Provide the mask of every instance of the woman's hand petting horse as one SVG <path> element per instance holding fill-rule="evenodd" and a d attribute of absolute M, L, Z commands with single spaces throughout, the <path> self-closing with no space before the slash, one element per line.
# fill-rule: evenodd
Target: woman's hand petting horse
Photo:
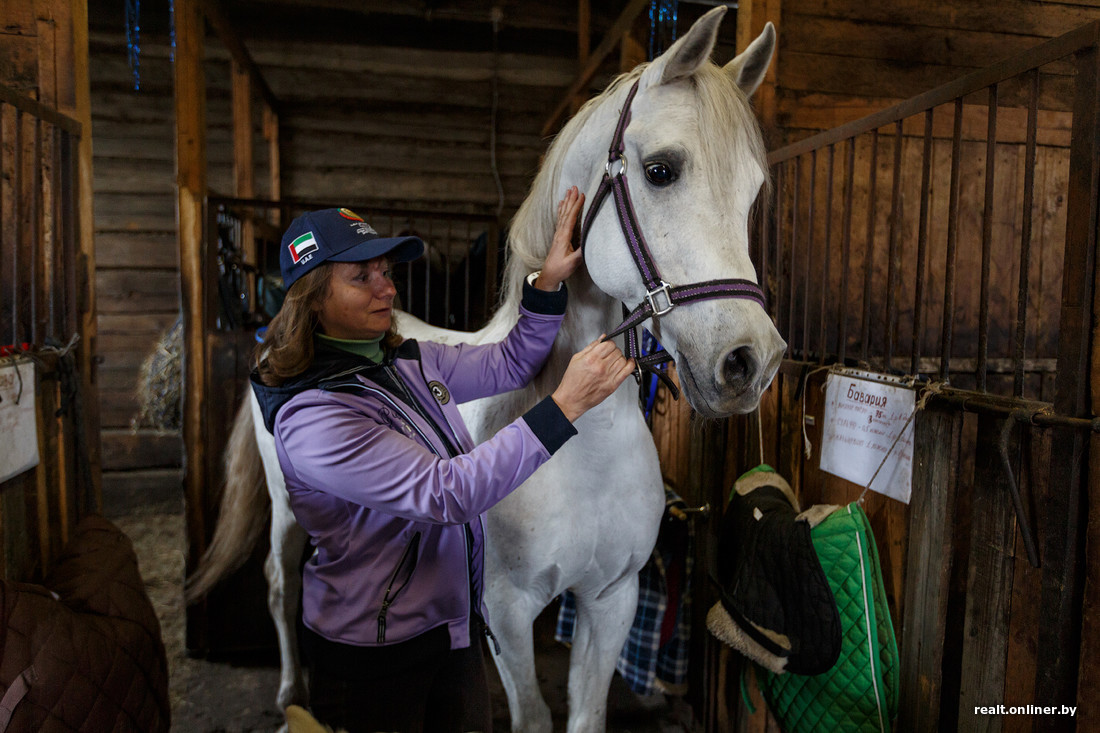
<path fill-rule="evenodd" d="M 583 208 L 585 197 L 575 185 L 566 192 L 564 198 L 558 203 L 556 228 L 550 249 L 540 274 L 534 283 L 535 287 L 545 291 L 556 291 L 562 282 L 568 278 L 578 267 L 582 259 L 582 249 L 573 247 L 575 224 Z"/>
<path fill-rule="evenodd" d="M 567 418 L 573 422 L 585 412 L 600 403 L 616 390 L 635 369 L 634 359 L 627 359 L 612 341 L 603 341 L 601 337 L 573 355 L 557 389 L 553 392 L 552 397 Z"/>

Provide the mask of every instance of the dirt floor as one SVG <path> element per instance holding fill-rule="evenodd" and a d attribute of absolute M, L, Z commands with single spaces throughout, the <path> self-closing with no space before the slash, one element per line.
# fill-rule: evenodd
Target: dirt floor
<path fill-rule="evenodd" d="M 284 718 L 274 703 L 279 674 L 275 666 L 246 667 L 189 658 L 185 648 L 185 617 L 182 599 L 185 540 L 184 518 L 181 512 L 152 507 L 110 518 L 133 540 L 141 572 L 160 623 L 168 657 L 172 711 L 172 730 L 184 733 L 229 733 L 279 730 Z M 611 733 L 673 733 L 693 730 L 690 709 L 679 699 L 640 700 L 616 675 L 609 700 L 608 729 Z M 568 651 L 558 643 L 539 643 L 538 663 L 543 690 L 558 729 L 564 729 Z M 489 669 L 493 702 L 495 731 L 509 730 L 506 699 L 491 663 Z"/>

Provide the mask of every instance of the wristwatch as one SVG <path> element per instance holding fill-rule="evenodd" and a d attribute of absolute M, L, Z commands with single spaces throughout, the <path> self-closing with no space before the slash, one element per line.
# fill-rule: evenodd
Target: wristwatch
<path fill-rule="evenodd" d="M 541 274 L 541 270 L 532 273 L 527 276 L 526 282 L 533 287 L 535 287 L 535 283 L 538 278 Z M 560 291 L 564 283 L 559 283 L 558 289 L 556 290 Z"/>

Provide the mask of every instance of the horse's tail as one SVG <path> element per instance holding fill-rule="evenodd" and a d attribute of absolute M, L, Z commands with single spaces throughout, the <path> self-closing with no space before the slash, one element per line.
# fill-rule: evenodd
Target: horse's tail
<path fill-rule="evenodd" d="M 188 604 L 194 603 L 206 595 L 214 585 L 242 565 L 248 557 L 265 528 L 271 511 L 271 501 L 268 494 L 261 456 L 256 442 L 250 398 L 246 395 L 237 413 L 224 456 L 226 482 L 220 503 L 219 514 L 213 537 L 194 572 L 185 580 L 184 591 L 185 599 Z"/>

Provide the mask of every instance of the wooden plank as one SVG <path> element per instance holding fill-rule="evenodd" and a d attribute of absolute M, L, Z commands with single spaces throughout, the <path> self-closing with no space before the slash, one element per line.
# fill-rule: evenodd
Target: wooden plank
<path fill-rule="evenodd" d="M 779 103 L 779 111 L 792 142 L 806 129 L 827 130 L 860 119 L 901 101 L 890 97 L 863 97 L 828 94 L 791 92 Z M 1066 112 L 1043 110 L 1038 113 L 1037 142 L 1043 146 L 1069 147 L 1072 115 Z M 1002 107 L 998 110 L 998 145 L 1024 143 L 1026 136 L 1026 124 L 1027 110 L 1022 108 Z M 964 141 L 985 141 L 986 110 L 978 105 L 964 105 L 964 120 L 962 135 Z M 934 120 L 933 137 L 941 139 L 951 137 L 952 112 L 938 109 Z M 918 116 L 905 120 L 904 134 L 915 136 L 923 134 L 923 119 Z"/>
<path fill-rule="evenodd" d="M 132 515 L 144 511 L 178 512 L 181 505 L 181 493 L 182 470 L 169 468 L 119 472 L 115 471 L 105 472 L 103 479 L 103 512 L 108 518 Z"/>
<path fill-rule="evenodd" d="M 1096 273 L 1097 215 L 1096 181 L 1100 171 L 1100 144 L 1094 133 L 1100 123 L 1100 53 L 1095 46 L 1079 53 L 1069 180 L 1065 254 L 1058 352 L 1059 358 L 1054 409 L 1061 414 L 1075 416 L 1091 415 L 1089 398 L 1092 324 Z M 1050 465 L 1051 485 L 1065 488 L 1053 494 L 1044 507 L 1046 535 L 1042 543 L 1043 573 L 1042 603 L 1048 619 L 1040 629 L 1035 704 L 1053 705 L 1076 699 L 1080 653 L 1080 601 L 1084 583 L 1084 571 L 1079 554 L 1083 546 L 1087 515 L 1083 514 L 1088 437 L 1079 432 L 1055 429 Z M 1071 720 L 1038 721 L 1037 730 L 1068 730 L 1074 726 Z"/>
<path fill-rule="evenodd" d="M 1018 530 L 1016 536 L 1017 557 L 1022 559 L 1015 564 L 1010 634 L 1008 641 L 1007 656 L 1011 661 L 1006 671 L 1004 700 L 1007 705 L 1032 699 L 1036 672 L 1036 656 L 1038 631 L 1044 620 L 1043 610 L 1040 606 L 1042 571 L 1022 560 L 1027 554 Z M 1023 469 L 1020 474 L 1032 529 L 1035 530 L 1035 509 L 1043 505 L 1051 489 L 1047 482 L 1050 446 L 1049 432 L 1030 430 L 1022 434 Z M 1029 716 L 1006 716 L 1003 721 L 1003 733 L 1031 733 L 1033 719 Z M 1078 711 L 1078 719 L 1087 719 L 1082 707 Z M 1079 697 L 1078 704 L 1087 706 L 1087 700 Z"/>
<path fill-rule="evenodd" d="M 96 274 L 95 280 L 100 299 L 100 308 L 102 313 L 147 313 L 158 312 L 165 313 L 179 311 L 179 281 L 174 271 L 164 270 L 108 270 L 100 269 Z"/>
<path fill-rule="evenodd" d="M 949 33 L 959 30 L 987 31 L 1010 34 L 1028 32 L 1043 38 L 1051 38 L 1070 31 L 1096 18 L 1095 11 L 1085 8 L 1044 4 L 1041 12 L 1037 12 L 1035 4 L 1026 0 L 980 0 L 957 5 L 952 3 L 935 4 L 923 3 L 918 0 L 899 0 L 888 4 L 868 3 L 857 0 L 787 0 L 784 8 L 785 14 L 819 15 L 828 17 L 870 22 L 891 23 L 902 26 L 939 28 Z"/>
<path fill-rule="evenodd" d="M 175 236 L 169 233 L 141 232 L 132 233 L 120 232 L 106 232 L 96 236 L 96 250 L 97 262 L 101 268 L 125 268 L 137 265 L 150 268 L 176 269 L 178 265 L 178 255 Z"/>
<path fill-rule="evenodd" d="M 262 111 L 262 135 L 267 147 L 268 159 L 268 197 L 272 200 L 280 200 L 282 189 L 282 175 L 280 145 L 280 118 L 278 113 L 265 104 Z M 278 210 L 272 210 L 269 214 L 269 223 L 276 226 L 280 225 Z"/>
<path fill-rule="evenodd" d="M 905 610 L 899 647 L 901 665 L 898 727 L 900 731 L 930 731 L 939 729 L 943 648 L 950 575 L 953 561 L 952 538 L 961 420 L 959 413 L 935 407 L 930 407 L 918 413 L 915 422 L 914 459 L 910 515 L 908 562 L 906 571 Z"/>
<path fill-rule="evenodd" d="M 102 432 L 103 458 L 104 470 L 130 470 L 162 468 L 179 468 L 182 464 L 182 441 L 179 433 L 163 433 L 151 430 L 127 430 L 109 429 Z"/>
<path fill-rule="evenodd" d="M 953 28 L 946 32 L 944 28 L 907 24 L 883 20 L 861 20 L 791 13 L 785 16 L 784 39 L 787 46 L 807 54 L 850 58 L 852 63 L 865 63 L 878 66 L 882 71 L 890 68 L 924 64 L 946 65 L 957 68 L 956 77 L 970 70 L 986 66 L 992 62 L 1028 51 L 1046 39 L 1029 32 L 1027 28 L 998 32 L 986 28 L 972 29 Z"/>
<path fill-rule="evenodd" d="M 623 35 L 633 24 L 637 16 L 646 5 L 648 0 L 630 0 L 588 60 L 542 127 L 540 133 L 542 137 L 549 136 L 554 130 L 562 116 L 569 107 L 571 100 L 587 88 L 601 65 L 620 41 Z"/>
<path fill-rule="evenodd" d="M 1006 476 L 1000 453 L 999 445 L 1005 420 L 981 414 L 978 419 L 975 474 L 972 496 L 972 530 L 965 610 L 961 680 L 958 713 L 960 721 L 967 721 L 967 729 L 978 731 L 1001 731 L 1003 721 L 1000 715 L 974 716 L 974 708 L 992 705 L 991 701 L 1005 701 L 1005 683 L 1016 534 L 1015 515 L 1010 489 L 1013 478 Z M 1007 444 L 1008 456 L 1020 456 L 1020 442 L 1015 430 Z M 1019 460 L 1012 464 L 1012 470 L 1019 476 Z"/>
<path fill-rule="evenodd" d="M 932 63 L 908 66 L 891 66 L 888 74 L 878 64 L 858 63 L 847 57 L 809 54 L 798 51 L 785 51 L 779 85 L 786 91 L 840 94 L 861 97 L 888 97 L 906 99 L 952 82 L 966 74 L 986 67 L 965 68 Z M 1045 76 L 1041 92 L 1042 108 L 1065 111 L 1072 96 L 1072 79 L 1060 76 Z M 1004 101 L 1019 103 L 1023 100 L 1006 97 Z"/>
<path fill-rule="evenodd" d="M 789 45 L 786 38 L 786 27 L 783 17 L 783 0 L 743 0 L 737 4 L 736 44 L 737 52 L 742 52 L 763 30 L 767 22 L 772 22 L 784 47 Z M 776 128 L 778 123 L 777 92 L 778 69 L 783 60 L 784 52 L 773 54 L 773 59 L 760 86 L 754 94 L 753 105 L 767 140 L 773 143 L 778 135 Z"/>
<path fill-rule="evenodd" d="M 102 506 L 100 425 L 96 353 L 94 347 L 97 335 L 97 302 L 95 286 L 96 250 L 93 208 L 93 136 L 89 68 L 88 27 L 88 9 L 86 0 L 71 0 L 73 75 L 72 117 L 82 125 L 82 132 L 76 152 L 76 219 L 74 223 L 79 261 L 70 266 L 80 267 L 77 277 L 84 294 L 79 303 L 79 324 L 80 342 L 76 350 L 82 390 L 80 405 L 84 419 L 82 439 L 83 458 L 87 463 L 91 485 L 86 487 L 88 510 L 97 510 Z"/>

